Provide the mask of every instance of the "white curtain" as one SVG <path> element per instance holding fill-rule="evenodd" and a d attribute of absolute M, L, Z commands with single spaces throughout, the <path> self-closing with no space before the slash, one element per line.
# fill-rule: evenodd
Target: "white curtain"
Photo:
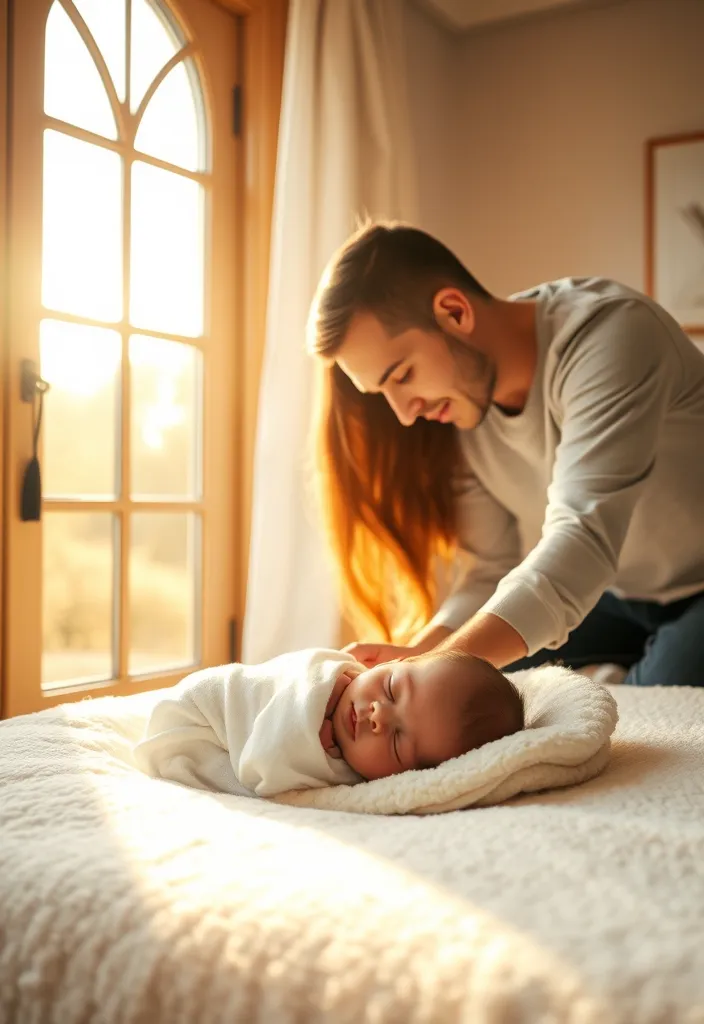
<path fill-rule="evenodd" d="M 311 496 L 309 443 L 314 374 L 313 360 L 305 353 L 305 327 L 309 308 L 319 277 L 330 256 L 352 231 L 359 216 L 416 220 L 416 192 L 407 103 L 403 0 L 293 0 L 290 5 L 276 180 L 266 346 L 261 387 L 254 469 L 254 492 L 247 603 L 243 642 L 243 660 L 258 663 L 282 652 L 310 646 L 337 646 L 340 617 L 322 535 Z"/>

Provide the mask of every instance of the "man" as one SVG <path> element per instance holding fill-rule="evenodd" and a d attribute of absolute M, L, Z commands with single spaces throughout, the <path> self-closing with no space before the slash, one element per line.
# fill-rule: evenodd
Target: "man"
<path fill-rule="evenodd" d="M 566 279 L 538 286 L 506 300 L 490 295 L 440 241 L 407 226 L 377 224 L 361 230 L 336 255 L 322 281 L 311 316 L 311 349 L 326 361 L 335 379 L 326 428 L 345 430 L 340 370 L 368 404 L 381 394 L 401 424 L 413 431 L 422 419 L 453 425 L 462 453 L 457 500 L 456 538 L 474 561 L 435 616 L 408 646 L 354 644 L 350 650 L 366 664 L 453 648 L 514 669 L 557 659 L 576 667 L 614 661 L 628 668 L 628 683 L 704 685 L 704 358 L 665 310 L 636 291 L 605 279 Z M 390 551 L 400 548 L 399 565 L 413 557 L 401 527 L 388 530 Z M 352 536 L 381 513 L 373 510 L 346 524 L 347 536 Z M 368 483 L 367 507 L 383 503 L 382 488 Z M 343 466 L 337 445 L 335 473 L 347 481 L 349 466 Z M 384 446 L 368 419 L 367 445 Z"/>

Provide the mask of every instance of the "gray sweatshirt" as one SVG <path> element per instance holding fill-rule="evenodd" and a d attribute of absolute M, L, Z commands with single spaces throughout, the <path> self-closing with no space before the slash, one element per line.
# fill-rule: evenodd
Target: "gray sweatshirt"
<path fill-rule="evenodd" d="M 511 418 L 492 405 L 482 425 L 461 435 L 467 465 L 458 483 L 460 543 L 473 560 L 432 622 L 457 629 L 480 609 L 506 620 L 523 638 L 530 652 L 562 645 L 607 589 L 620 596 L 666 603 L 704 590 L 704 357 L 673 319 L 653 301 L 626 287 L 605 279 L 564 279 L 512 296 L 514 300 L 536 299 L 538 358 L 535 376 L 523 412 Z"/>

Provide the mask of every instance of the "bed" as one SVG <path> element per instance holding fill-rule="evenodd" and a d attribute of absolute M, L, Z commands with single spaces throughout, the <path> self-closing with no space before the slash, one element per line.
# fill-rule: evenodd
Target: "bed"
<path fill-rule="evenodd" d="M 647 1024 L 704 1021 L 704 690 L 612 688 L 621 712 L 609 766 L 601 776 L 574 788 L 521 797 L 503 805 L 426 817 L 361 815 L 301 808 L 245 798 L 207 794 L 144 776 L 136 769 L 131 751 L 155 694 L 90 700 L 0 724 L 0 1021 L 4 1024 L 85 1024 L 214 1024 L 220 1022 L 425 1024 L 429 1022 L 551 1022 Z"/>

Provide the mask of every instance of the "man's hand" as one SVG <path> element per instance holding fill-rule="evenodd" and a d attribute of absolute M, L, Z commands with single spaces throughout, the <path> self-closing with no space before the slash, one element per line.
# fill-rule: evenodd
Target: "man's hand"
<path fill-rule="evenodd" d="M 427 654 L 455 650 L 462 651 L 485 659 L 500 669 L 526 656 L 527 648 L 522 636 L 508 623 L 493 613 L 484 613 L 480 611 L 467 623 L 455 632 L 444 626 L 434 626 L 418 635 L 411 646 L 371 643 L 352 643 L 342 649 L 368 668 L 391 661 L 396 661 Z"/>
<path fill-rule="evenodd" d="M 412 644 L 407 646 L 389 644 L 367 643 L 353 642 L 342 650 L 349 653 L 368 668 L 381 664 L 417 656 L 431 650 L 438 644 L 452 634 L 452 630 L 444 626 L 429 626 L 414 637 Z"/>
<path fill-rule="evenodd" d="M 365 643 L 354 642 L 343 648 L 344 652 L 349 654 L 368 668 L 391 661 L 402 660 L 419 653 L 415 647 L 407 646 L 401 646 L 389 644 Z"/>

